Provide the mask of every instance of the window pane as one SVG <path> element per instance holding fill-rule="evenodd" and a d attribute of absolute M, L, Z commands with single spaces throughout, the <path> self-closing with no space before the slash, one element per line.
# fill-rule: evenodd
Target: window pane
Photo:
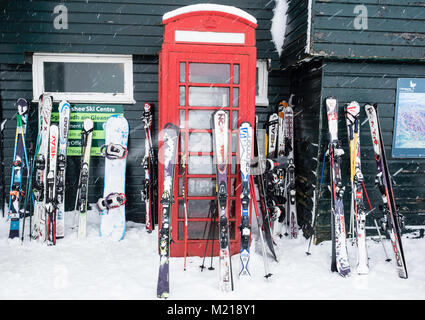
<path fill-rule="evenodd" d="M 229 88 L 213 87 L 189 87 L 189 106 L 210 107 L 229 107 Z"/>
<path fill-rule="evenodd" d="M 236 63 L 233 67 L 233 83 L 235 84 L 239 84 L 239 65 L 237 64 Z"/>
<path fill-rule="evenodd" d="M 124 63 L 85 63 L 63 62 L 44 62 L 44 79 L 45 91 L 50 92 L 87 92 L 110 93 L 124 93 Z"/>
<path fill-rule="evenodd" d="M 189 110 L 189 116 L 188 123 L 191 129 L 212 129 L 212 123 L 213 113 L 217 110 Z"/>
<path fill-rule="evenodd" d="M 179 89 L 179 105 L 181 106 L 185 106 L 185 86 L 180 86 Z"/>
<path fill-rule="evenodd" d="M 233 107 L 238 107 L 239 105 L 239 88 L 233 88 Z"/>
<path fill-rule="evenodd" d="M 190 156 L 188 160 L 188 173 L 191 174 L 215 174 L 216 170 L 215 166 L 213 162 L 213 157 L 211 156 Z"/>
<path fill-rule="evenodd" d="M 216 179 L 214 178 L 189 178 L 188 181 L 188 196 L 215 196 L 216 183 Z"/>
<path fill-rule="evenodd" d="M 201 63 L 189 63 L 189 82 L 200 83 L 230 83 L 230 64 L 223 64 Z"/>
<path fill-rule="evenodd" d="M 185 82 L 186 74 L 186 63 L 182 62 L 184 63 L 180 63 L 180 79 L 179 77 L 181 83 Z"/>
<path fill-rule="evenodd" d="M 191 133 L 189 136 L 189 144 L 188 146 L 189 152 L 213 152 L 213 149 L 212 134 L 208 133 Z"/>

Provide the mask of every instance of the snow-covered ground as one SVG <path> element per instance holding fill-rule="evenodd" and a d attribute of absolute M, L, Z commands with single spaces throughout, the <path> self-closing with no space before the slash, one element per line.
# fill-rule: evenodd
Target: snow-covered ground
<path fill-rule="evenodd" d="M 23 244 L 18 240 L 8 241 L 9 222 L 0 218 L 0 299 L 156 299 L 156 288 L 159 260 L 157 252 L 157 232 L 149 234 L 144 230 L 144 225 L 128 222 L 125 238 L 119 242 L 106 241 L 98 237 L 99 216 L 96 211 L 90 211 L 88 223 L 88 238 L 84 241 L 78 241 L 75 230 L 71 229 L 72 213 L 67 213 L 67 224 L 66 237 L 57 241 L 57 245 L 53 246 L 26 240 Z M 425 239 L 415 239 L 403 237 L 403 241 L 409 275 L 407 280 L 398 278 L 393 262 L 386 262 L 381 244 L 370 240 L 368 246 L 370 261 L 370 273 L 366 276 L 360 276 L 353 272 L 350 278 L 343 278 L 336 274 L 330 272 L 330 250 L 331 246 L 329 241 L 313 247 L 311 257 L 305 254 L 308 243 L 303 237 L 296 240 L 278 239 L 279 264 L 269 259 L 270 271 L 274 274 L 268 281 L 263 277 L 264 267 L 257 235 L 254 233 L 250 266 L 252 277 L 249 281 L 238 280 L 239 256 L 235 255 L 232 260 L 235 284 L 235 290 L 230 293 L 224 293 L 218 290 L 218 260 L 214 258 L 215 271 L 205 269 L 202 273 L 199 267 L 202 263 L 202 257 L 188 257 L 187 270 L 183 271 L 183 258 L 170 258 L 170 299 L 216 300 L 237 299 L 271 300 L 276 299 L 425 299 Z M 355 246 L 350 245 L 349 250 L 351 265 L 355 267 Z M 385 243 L 388 254 L 392 256 L 390 244 L 387 239 Z M 207 257 L 205 264 L 210 266 L 210 259 Z"/>

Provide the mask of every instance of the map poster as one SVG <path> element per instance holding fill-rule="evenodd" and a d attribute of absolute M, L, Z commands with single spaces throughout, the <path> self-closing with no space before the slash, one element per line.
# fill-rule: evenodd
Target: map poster
<path fill-rule="evenodd" d="M 394 133 L 392 155 L 395 158 L 425 158 L 425 78 L 399 78 L 397 85 L 397 96 L 395 118 Z"/>
<path fill-rule="evenodd" d="M 104 125 L 110 116 L 117 114 L 123 115 L 123 105 L 106 105 L 84 104 L 71 104 L 70 125 L 69 127 L 67 155 L 70 156 L 81 156 L 81 135 L 84 119 L 89 118 L 93 119 L 94 125 L 91 153 L 92 156 L 101 156 L 100 149 L 105 142 L 105 138 Z M 59 123 L 58 104 L 54 104 L 53 107 L 51 121 L 53 123 Z"/>

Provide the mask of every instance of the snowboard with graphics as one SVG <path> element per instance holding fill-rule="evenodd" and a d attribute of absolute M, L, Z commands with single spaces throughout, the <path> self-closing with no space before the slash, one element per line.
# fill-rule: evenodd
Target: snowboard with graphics
<path fill-rule="evenodd" d="M 105 144 L 102 148 L 102 153 L 105 157 L 105 167 L 104 186 L 103 199 L 108 199 L 117 194 L 123 195 L 125 191 L 126 161 L 128 140 L 129 132 L 129 126 L 127 121 L 122 115 L 113 115 L 107 121 L 104 128 L 105 132 Z M 124 237 L 126 224 L 125 213 L 125 201 L 120 205 L 112 205 L 100 211 L 101 218 L 100 229 L 100 236 L 104 238 L 109 238 L 118 241 Z"/>

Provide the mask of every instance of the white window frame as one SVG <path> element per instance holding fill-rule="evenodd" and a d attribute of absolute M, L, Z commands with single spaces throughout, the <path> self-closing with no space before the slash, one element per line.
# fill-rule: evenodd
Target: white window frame
<path fill-rule="evenodd" d="M 44 92 L 44 62 L 60 62 L 99 63 L 124 63 L 124 93 L 89 92 L 51 92 L 54 101 L 66 100 L 73 103 L 113 103 L 134 104 L 133 91 L 133 63 L 131 55 L 94 54 L 60 53 L 34 53 L 33 58 L 33 65 L 32 69 L 33 77 L 33 101 L 38 101 L 39 97 Z"/>
<path fill-rule="evenodd" d="M 259 59 L 256 64 L 257 70 L 258 95 L 256 95 L 256 106 L 267 106 L 269 105 L 268 94 L 268 77 L 269 67 L 271 62 L 270 59 Z"/>

